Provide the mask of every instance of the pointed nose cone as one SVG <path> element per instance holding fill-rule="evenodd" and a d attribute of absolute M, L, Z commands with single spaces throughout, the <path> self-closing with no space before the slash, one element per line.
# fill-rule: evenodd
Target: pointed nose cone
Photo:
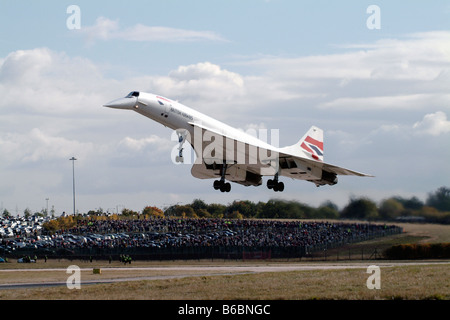
<path fill-rule="evenodd" d="M 102 106 L 112 108 L 119 109 L 131 109 L 136 106 L 137 101 L 137 97 L 126 97 L 124 98 L 120 98 L 107 103 Z"/>

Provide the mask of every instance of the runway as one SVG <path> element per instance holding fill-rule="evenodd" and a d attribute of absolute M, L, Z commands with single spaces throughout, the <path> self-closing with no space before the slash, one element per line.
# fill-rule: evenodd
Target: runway
<path fill-rule="evenodd" d="M 108 272 L 125 272 L 122 276 L 111 278 L 81 279 L 81 285 L 87 285 L 113 283 L 131 281 L 148 281 L 155 280 L 176 279 L 190 277 L 218 276 L 229 275 L 248 274 L 268 272 L 281 272 L 300 271 L 323 270 L 362 269 L 366 269 L 371 265 L 375 265 L 381 268 L 379 269 L 404 266 L 448 265 L 450 265 L 450 261 L 436 262 L 372 262 L 368 263 L 325 263 L 309 264 L 293 263 L 258 265 L 235 265 L 219 266 L 215 265 L 209 266 L 174 266 L 152 267 L 105 267 L 101 269 L 106 278 Z M 16 289 L 38 287 L 67 286 L 66 281 L 38 281 L 34 282 L 6 283 L 0 284 L 0 289 Z M 26 269 L 6 269 L 0 270 L 0 275 L 15 272 L 25 273 L 32 272 L 38 273 L 43 272 L 66 272 L 67 268 L 28 268 Z M 139 272 L 154 273 L 169 273 L 164 275 L 128 276 L 126 272 Z M 83 272 L 92 272 L 93 268 L 79 268 Z M 71 275 L 67 273 L 67 278 Z"/>

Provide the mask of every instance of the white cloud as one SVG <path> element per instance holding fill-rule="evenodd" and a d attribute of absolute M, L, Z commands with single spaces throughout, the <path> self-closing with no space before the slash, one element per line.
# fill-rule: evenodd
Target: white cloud
<path fill-rule="evenodd" d="M 368 130 L 363 134 L 355 135 L 343 130 L 331 130 L 327 132 L 328 136 L 338 143 L 339 145 L 358 148 L 365 145 L 372 145 L 375 143 L 384 143 L 388 140 L 388 145 L 397 146 L 404 144 L 402 147 L 408 146 L 412 142 L 415 146 L 417 142 L 417 135 L 423 136 L 424 134 L 427 135 L 439 136 L 450 132 L 450 121 L 448 121 L 445 113 L 439 110 L 438 112 L 425 115 L 421 121 L 417 121 L 412 126 L 411 123 L 393 124 L 382 124 L 372 130 Z"/>
<path fill-rule="evenodd" d="M 50 161 L 68 158 L 74 154 L 84 157 L 95 149 L 94 144 L 90 142 L 83 142 L 72 140 L 59 136 L 53 136 L 48 134 L 37 128 L 33 128 L 31 131 L 24 134 L 14 133 L 4 133 L 0 132 L 0 148 L 2 151 L 3 165 L 14 165 L 20 163 L 24 164 L 45 161 Z"/>
<path fill-rule="evenodd" d="M 5 58 L 0 66 L 0 97 L 0 109 L 11 112 L 30 111 L 41 114 L 83 114 L 79 111 L 92 113 L 96 111 L 91 106 L 100 106 L 104 101 L 101 95 L 109 90 L 108 85 L 113 87 L 114 81 L 104 79 L 99 69 L 91 61 L 81 58 L 71 58 L 63 53 L 58 53 L 45 48 L 39 48 L 30 50 L 19 50 L 11 53 Z"/>
<path fill-rule="evenodd" d="M 170 71 L 167 76 L 147 76 L 135 78 L 133 82 L 144 91 L 161 94 L 175 100 L 177 100 L 186 105 L 212 116 L 214 113 L 219 119 L 223 120 L 231 115 L 233 110 L 242 109 L 242 105 L 239 104 L 240 100 L 248 97 L 246 79 L 238 73 L 232 72 L 220 67 L 221 66 L 208 62 L 202 62 L 200 63 L 184 66 L 180 66 L 175 70 Z"/>
<path fill-rule="evenodd" d="M 167 76 L 149 75 L 136 75 L 119 81 L 103 75 L 103 70 L 89 60 L 77 57 L 70 57 L 63 53 L 56 52 L 46 48 L 37 48 L 30 50 L 20 50 L 12 52 L 5 58 L 0 61 L 0 109 L 2 113 L 17 113 L 30 112 L 41 115 L 72 115 L 78 117 L 93 117 L 106 113 L 101 107 L 104 103 L 118 97 L 116 92 L 120 92 L 124 95 L 131 89 L 146 91 L 165 95 L 172 98 L 190 102 L 210 104 L 228 102 L 238 97 L 242 97 L 246 92 L 245 79 L 237 73 L 229 71 L 213 63 L 205 62 L 184 66 L 180 66 L 175 70 L 170 71 Z"/>
<path fill-rule="evenodd" d="M 351 97 L 339 98 L 319 104 L 318 107 L 322 109 L 334 109 L 352 111 L 384 110 L 393 110 L 397 109 L 401 110 L 410 111 L 416 109 L 422 109 L 431 105 L 429 104 L 447 105 L 450 101 L 450 94 L 412 94 L 408 95 L 373 96 L 363 97 Z"/>
<path fill-rule="evenodd" d="M 443 69 L 448 69 L 448 61 L 450 58 L 450 31 L 432 31 L 430 32 L 415 33 L 407 35 L 405 39 L 381 39 L 373 43 L 367 44 L 356 44 L 340 46 L 345 49 L 364 49 L 364 51 L 359 51 L 352 53 L 355 64 L 353 68 L 357 68 L 363 64 L 364 70 L 369 71 L 370 78 L 379 79 L 432 80 L 436 78 Z"/>
<path fill-rule="evenodd" d="M 225 41 L 222 37 L 211 31 L 198 31 L 158 26 L 150 26 L 139 24 L 126 28 L 120 28 L 118 20 L 112 20 L 105 17 L 98 17 L 94 25 L 92 26 L 86 26 L 80 29 L 79 32 L 87 37 L 88 42 L 92 43 L 97 40 L 101 40 L 105 41 L 114 39 L 118 40 L 144 42 L 181 42 L 204 41 Z"/>
<path fill-rule="evenodd" d="M 259 79 L 269 92 L 286 93 L 286 97 L 302 99 L 316 99 L 316 106 L 326 109 L 331 108 L 348 111 L 384 110 L 389 108 L 402 109 L 410 108 L 423 110 L 431 105 L 441 107 L 449 104 L 450 98 L 448 91 L 450 84 L 450 32 L 427 32 L 410 35 L 404 39 L 384 39 L 371 44 L 343 46 L 344 52 L 331 54 L 290 58 L 274 57 L 257 58 L 251 61 L 246 60 L 235 65 L 258 67 L 262 74 Z M 246 80 L 247 87 L 254 83 Z M 275 86 L 278 90 L 272 90 Z"/>
<path fill-rule="evenodd" d="M 415 129 L 418 133 L 423 134 L 427 134 L 435 136 L 440 136 L 438 135 L 449 133 L 450 131 L 450 121 L 447 120 L 447 116 L 443 111 L 438 111 L 438 112 L 425 115 L 421 121 L 417 122 L 413 125 L 413 129 Z"/>
<path fill-rule="evenodd" d="M 135 155 L 139 152 L 147 151 L 153 154 L 163 152 L 169 152 L 175 143 L 170 143 L 170 140 L 165 137 L 161 137 L 153 134 L 148 137 L 138 138 L 139 139 L 128 137 L 128 136 L 119 141 L 118 146 L 119 149 L 123 148 L 122 153 L 128 152 L 132 151 Z"/>
<path fill-rule="evenodd" d="M 95 41 L 96 39 L 103 40 L 109 40 L 115 37 L 115 34 L 119 31 L 119 27 L 118 20 L 111 20 L 104 17 L 97 17 L 95 25 L 91 26 L 83 26 L 83 28 L 79 31 L 87 36 L 89 41 Z"/>
<path fill-rule="evenodd" d="M 176 70 L 170 72 L 168 76 L 179 81 L 194 81 L 214 79 L 220 79 L 227 82 L 233 83 L 237 86 L 243 86 L 243 81 L 241 76 L 237 74 L 220 68 L 220 66 L 213 64 L 209 62 L 205 62 L 192 65 L 185 66 L 181 66 Z"/>
<path fill-rule="evenodd" d="M 167 91 L 172 91 L 175 96 L 205 99 L 209 100 L 210 102 L 224 99 L 228 101 L 243 93 L 244 87 L 244 80 L 239 74 L 220 68 L 220 66 L 208 62 L 185 66 L 180 66 L 177 70 L 171 71 L 166 79 L 173 86 Z"/>

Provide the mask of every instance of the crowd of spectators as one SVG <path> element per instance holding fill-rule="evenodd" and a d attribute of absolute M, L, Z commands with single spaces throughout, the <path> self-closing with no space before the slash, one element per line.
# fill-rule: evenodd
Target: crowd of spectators
<path fill-rule="evenodd" d="M 78 246 L 84 247 L 93 246 L 103 248 L 126 247 L 176 247 L 209 246 L 282 247 L 313 246 L 319 244 L 346 243 L 376 234 L 380 236 L 398 227 L 377 224 L 322 222 L 288 221 L 276 220 L 260 220 L 246 219 L 242 220 L 210 219 L 153 218 L 142 220 L 79 220 L 77 226 L 66 230 L 53 238 L 51 247 L 59 247 L 72 248 Z"/>
<path fill-rule="evenodd" d="M 94 249 L 98 252 L 104 249 L 121 250 L 136 248 L 140 250 L 151 249 L 197 247 L 209 247 L 213 246 L 225 248 L 236 247 L 271 247 L 298 247 L 309 248 L 319 245 L 341 245 L 371 237 L 391 234 L 401 231 L 398 227 L 379 224 L 300 221 L 272 220 L 257 220 L 251 219 L 235 220 L 208 218 L 199 219 L 179 218 L 152 218 L 137 220 L 97 220 L 83 219 L 78 221 L 75 227 L 49 235 L 42 234 L 37 237 L 24 238 L 2 241 L 2 247 L 11 250 L 18 248 L 45 250 L 55 252 L 63 250 L 74 252 L 89 249 Z"/>

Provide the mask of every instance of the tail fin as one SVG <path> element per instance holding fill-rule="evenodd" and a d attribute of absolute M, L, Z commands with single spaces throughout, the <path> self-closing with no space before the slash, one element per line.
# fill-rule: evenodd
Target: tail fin
<path fill-rule="evenodd" d="M 289 147 L 283 148 L 287 152 L 304 158 L 305 154 L 315 160 L 320 161 L 324 160 L 323 130 L 317 127 L 312 126 L 308 131 L 296 144 Z"/>

